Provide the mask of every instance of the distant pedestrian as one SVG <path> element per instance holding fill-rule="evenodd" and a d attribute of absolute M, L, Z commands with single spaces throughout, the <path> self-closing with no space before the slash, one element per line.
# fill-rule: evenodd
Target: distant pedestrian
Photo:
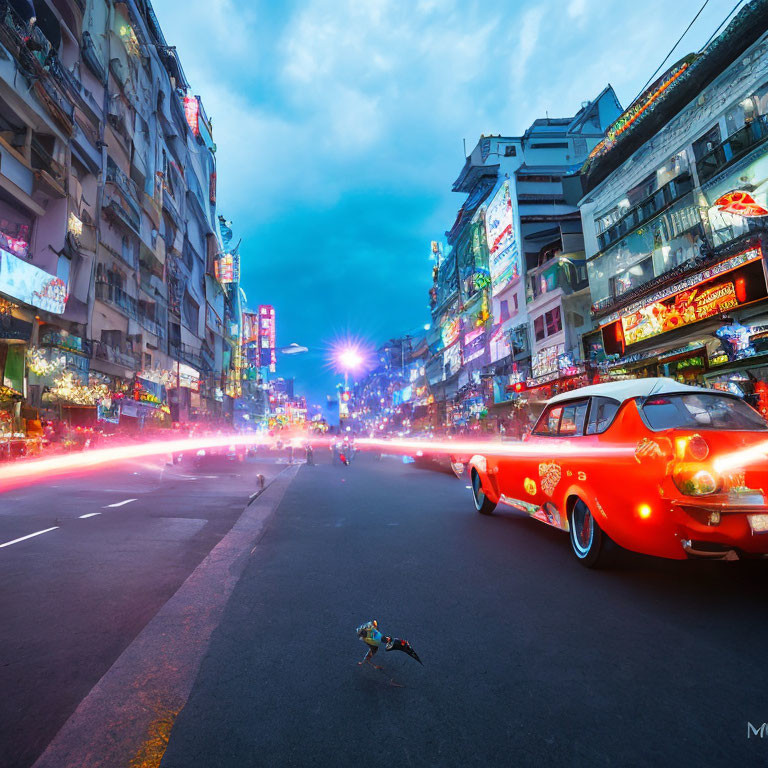
<path fill-rule="evenodd" d="M 313 450 L 312 446 L 308 444 L 306 448 L 306 465 L 314 465 L 313 454 Z"/>

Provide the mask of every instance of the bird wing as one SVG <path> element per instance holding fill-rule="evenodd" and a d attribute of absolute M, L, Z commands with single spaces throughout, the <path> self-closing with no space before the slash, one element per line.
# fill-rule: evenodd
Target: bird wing
<path fill-rule="evenodd" d="M 399 650 L 409 655 L 422 665 L 423 663 L 411 645 L 407 640 L 397 638 L 393 638 L 386 644 L 385 651 Z"/>

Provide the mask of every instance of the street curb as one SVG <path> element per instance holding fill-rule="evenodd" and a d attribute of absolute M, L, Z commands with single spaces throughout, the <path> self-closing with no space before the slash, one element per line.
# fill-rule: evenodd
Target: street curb
<path fill-rule="evenodd" d="M 249 496 L 249 500 L 246 505 L 246 509 L 249 506 L 258 498 L 269 489 L 272 484 L 285 472 L 289 469 L 294 467 L 298 468 L 301 464 L 287 466 L 279 471 L 274 478 L 267 483 L 264 488 L 257 491 Z"/>
<path fill-rule="evenodd" d="M 214 630 L 255 546 L 297 472 L 299 465 L 280 472 L 256 498 L 249 501 L 233 527 L 212 550 L 125 650 L 83 700 L 34 764 L 33 768 L 121 768 L 138 764 L 147 768 L 159 765 L 175 718 L 186 703 Z"/>

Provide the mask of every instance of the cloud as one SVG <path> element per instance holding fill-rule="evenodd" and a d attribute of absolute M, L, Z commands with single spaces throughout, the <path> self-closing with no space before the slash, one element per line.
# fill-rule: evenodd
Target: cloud
<path fill-rule="evenodd" d="M 586 16 L 588 0 L 570 0 L 567 7 L 567 14 L 572 19 L 583 20 Z"/>
<path fill-rule="evenodd" d="M 514 58 L 513 79 L 520 86 L 525 76 L 526 65 L 536 49 L 538 44 L 541 24 L 545 11 L 544 7 L 539 5 L 525 12 L 522 17 L 519 34 L 518 47 Z"/>
<path fill-rule="evenodd" d="M 234 220 L 237 237 L 243 237 L 243 280 L 250 302 L 277 305 L 279 342 L 296 341 L 318 350 L 333 332 L 351 330 L 377 342 L 422 325 L 428 318 L 426 299 L 430 281 L 429 242 L 450 227 L 463 197 L 449 191 L 464 162 L 462 138 L 470 151 L 481 133 L 521 134 L 537 116 L 569 116 L 610 81 L 627 104 L 690 20 L 690 8 L 662 0 L 633 4 L 618 0 L 552 0 L 490 4 L 476 0 L 296 0 L 236 2 L 232 0 L 152 0 L 169 44 L 176 45 L 194 94 L 199 92 L 214 123 L 221 211 Z M 283 371 L 300 375 L 299 389 L 319 399 L 334 383 L 307 358 L 291 361 Z M 682 46 L 691 51 L 719 24 L 724 11 L 711 2 Z"/>

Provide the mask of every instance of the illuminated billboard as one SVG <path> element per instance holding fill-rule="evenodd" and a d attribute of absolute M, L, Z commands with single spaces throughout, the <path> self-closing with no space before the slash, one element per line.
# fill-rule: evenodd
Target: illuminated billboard
<path fill-rule="evenodd" d="M 200 116 L 200 109 L 198 99 L 193 96 L 184 96 L 183 100 L 185 117 L 190 128 L 195 136 L 199 136 L 200 134 L 199 120 Z"/>
<path fill-rule="evenodd" d="M 269 305 L 260 305 L 258 313 L 259 357 L 260 365 L 264 367 L 269 366 L 270 371 L 274 372 L 276 368 L 276 332 L 275 311 L 273 306 Z"/>
<path fill-rule="evenodd" d="M 461 330 L 461 319 L 458 317 L 446 320 L 442 326 L 441 331 L 442 342 L 444 347 L 448 347 L 458 340 Z"/>
<path fill-rule="evenodd" d="M 492 293 L 495 296 L 520 276 L 519 241 L 516 219 L 516 207 L 511 183 L 508 178 L 502 184 L 489 204 L 485 214 L 486 239 L 489 252 L 489 262 Z"/>
<path fill-rule="evenodd" d="M 630 306 L 617 318 L 602 328 L 603 339 L 605 352 L 609 354 L 623 354 L 625 348 L 654 337 L 697 322 L 718 316 L 729 311 L 764 298 L 768 295 L 761 254 L 758 249 L 750 249 L 721 263 L 637 304 Z"/>
<path fill-rule="evenodd" d="M 258 313 L 250 312 L 242 312 L 242 346 L 244 363 L 247 367 L 258 368 L 260 364 L 259 357 L 259 317 Z"/>
<path fill-rule="evenodd" d="M 235 257 L 230 253 L 226 253 L 215 259 L 214 266 L 216 279 L 222 284 L 229 284 L 235 282 Z"/>
<path fill-rule="evenodd" d="M 62 279 L 36 267 L 0 248 L 0 291 L 10 297 L 54 314 L 61 314 L 65 311 L 67 298 L 67 285 Z"/>
<path fill-rule="evenodd" d="M 463 354 L 464 364 L 481 357 L 485 351 L 485 328 L 476 328 L 464 334 L 464 347 Z"/>
<path fill-rule="evenodd" d="M 718 175 L 701 187 L 708 204 L 708 219 L 713 232 L 714 245 L 718 246 L 729 242 L 749 232 L 751 222 L 764 225 L 768 214 L 768 153 L 763 153 L 747 164 L 743 161 L 735 164 L 727 173 Z"/>

